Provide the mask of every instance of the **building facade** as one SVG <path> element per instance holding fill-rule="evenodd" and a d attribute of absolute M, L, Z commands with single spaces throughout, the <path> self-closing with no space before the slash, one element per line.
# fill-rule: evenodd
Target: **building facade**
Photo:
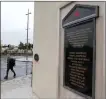
<path fill-rule="evenodd" d="M 89 2 L 82 2 L 78 1 L 76 2 L 35 2 L 34 7 L 34 36 L 33 40 L 34 40 L 33 54 L 37 53 L 39 56 L 39 61 L 35 63 L 34 61 L 33 66 L 33 71 L 32 84 L 33 92 L 37 95 L 39 99 L 75 99 L 84 99 L 88 98 L 97 99 L 105 99 L 106 97 L 105 93 L 106 93 L 106 59 L 105 60 L 106 54 L 105 55 L 106 49 L 105 50 L 106 41 L 106 27 L 105 29 L 106 21 L 106 2 Z M 92 84 L 90 85 L 89 83 L 87 87 L 89 90 L 79 87 L 72 87 L 73 85 L 70 85 L 68 80 L 66 79 L 68 75 L 67 72 L 72 72 L 64 69 L 67 68 L 67 64 L 65 64 L 65 60 L 67 61 L 64 56 L 66 52 L 64 50 L 65 46 L 65 36 L 67 27 L 70 26 L 68 27 L 74 30 L 71 33 L 75 30 L 79 29 L 79 27 L 75 28 L 76 29 L 71 28 L 72 27 L 79 26 L 85 22 L 85 26 L 84 24 L 83 27 L 88 26 L 86 20 L 91 21 L 92 24 L 88 25 L 92 28 L 91 36 L 87 39 L 93 40 L 90 44 L 92 45 L 92 52 L 91 56 L 92 60 L 93 61 L 87 62 L 92 64 L 93 65 L 86 64 L 88 65 L 87 70 L 92 65 L 91 69 L 92 73 L 90 71 L 90 77 L 88 74 L 88 76 L 89 80 L 86 75 L 86 80 L 85 80 Z M 75 12 L 75 15 L 72 19 L 73 13 Z M 76 40 L 71 40 L 70 42 L 72 43 L 72 41 L 75 42 Z M 77 43 L 78 44 L 79 44 L 78 39 L 77 37 Z M 81 13 L 85 15 L 80 16 Z M 78 16 L 78 17 L 80 19 L 74 18 Z M 89 79 L 93 78 L 90 81 Z M 64 22 L 66 22 L 65 24 L 64 26 Z M 76 81 L 74 84 L 76 83 L 76 85 L 77 85 Z M 76 11 L 77 8 L 77 13 Z M 80 34 L 83 32 L 79 33 Z M 88 35 L 91 33 L 87 34 Z M 85 42 L 84 40 L 83 43 Z"/>

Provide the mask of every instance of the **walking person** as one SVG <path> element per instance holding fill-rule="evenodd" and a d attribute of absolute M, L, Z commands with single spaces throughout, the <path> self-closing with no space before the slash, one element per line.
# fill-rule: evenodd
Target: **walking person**
<path fill-rule="evenodd" d="M 13 78 L 14 77 L 15 79 L 16 75 L 16 74 L 13 68 L 15 65 L 15 59 L 10 57 L 9 53 L 7 56 L 7 66 L 6 77 L 5 75 L 4 79 L 8 79 L 8 74 L 10 69 L 14 74 Z"/>

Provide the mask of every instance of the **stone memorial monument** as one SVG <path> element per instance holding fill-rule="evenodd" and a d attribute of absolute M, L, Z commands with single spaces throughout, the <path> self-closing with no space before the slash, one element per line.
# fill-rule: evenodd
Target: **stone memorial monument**
<path fill-rule="evenodd" d="M 32 83 L 33 93 L 35 93 L 38 98 L 39 99 L 93 99 L 105 99 L 106 97 L 105 92 L 106 94 L 106 57 L 106 47 L 105 49 L 106 43 L 106 2 L 101 1 L 97 2 L 98 1 L 90 2 L 91 1 L 82 2 L 78 1 L 74 2 L 69 2 L 63 1 L 65 2 L 35 2 L 34 7 L 35 5 L 34 12 L 34 49 L 33 53 L 34 55 L 33 60 L 37 62 L 33 62 L 33 70 Z M 35 58 L 36 54 L 37 52 L 37 58 L 36 56 Z"/>

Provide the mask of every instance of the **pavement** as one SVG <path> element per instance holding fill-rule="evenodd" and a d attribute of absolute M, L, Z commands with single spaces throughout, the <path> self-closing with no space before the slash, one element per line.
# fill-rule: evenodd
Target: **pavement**
<path fill-rule="evenodd" d="M 33 91 L 32 93 L 31 80 L 31 75 L 26 75 L 28 76 L 24 76 L 16 78 L 12 80 L 6 81 L 1 83 L 1 99 L 39 99 L 35 96 L 37 95 L 34 95 Z"/>

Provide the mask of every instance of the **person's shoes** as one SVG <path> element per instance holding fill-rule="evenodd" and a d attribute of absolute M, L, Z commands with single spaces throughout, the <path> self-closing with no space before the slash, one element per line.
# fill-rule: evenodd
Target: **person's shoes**
<path fill-rule="evenodd" d="M 8 79 L 7 75 L 6 77 L 5 75 L 4 79 Z"/>
<path fill-rule="evenodd" d="M 16 74 L 15 73 L 14 78 L 16 78 Z"/>

